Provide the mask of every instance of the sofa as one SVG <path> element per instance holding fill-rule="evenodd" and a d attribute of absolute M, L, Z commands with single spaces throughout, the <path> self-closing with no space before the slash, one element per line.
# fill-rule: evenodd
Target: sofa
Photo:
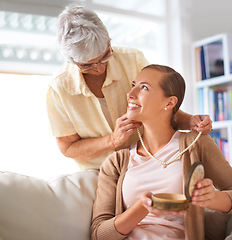
<path fill-rule="evenodd" d="M 60 176 L 50 181 L 46 181 L 39 179 L 15 173 L 7 172 L 0 172 L 0 240 L 90 240 L 90 228 L 93 202 L 95 197 L 95 192 L 97 184 L 98 170 L 89 170 L 87 171 L 81 171 L 73 174 Z M 223 214 L 208 212 L 206 219 L 211 222 L 222 226 L 220 231 L 214 227 L 209 230 L 209 237 L 206 239 L 219 240 L 221 239 L 232 240 L 232 217 L 228 216 L 227 222 L 223 223 L 222 219 L 225 219 Z"/>
<path fill-rule="evenodd" d="M 0 240 L 90 240 L 90 228 L 92 209 L 97 181 L 98 171 L 85 171 L 63 176 L 60 176 L 55 179 L 48 182 L 36 178 L 25 176 L 19 174 L 7 172 L 0 172 Z"/>

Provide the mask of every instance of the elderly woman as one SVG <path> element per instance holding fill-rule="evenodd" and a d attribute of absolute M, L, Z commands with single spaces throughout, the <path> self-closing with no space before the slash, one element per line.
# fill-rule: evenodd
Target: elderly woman
<path fill-rule="evenodd" d="M 120 47 L 112 47 L 109 35 L 104 25 L 95 13 L 77 5 L 71 5 L 64 10 L 59 16 L 58 21 L 58 38 L 61 52 L 67 61 L 55 75 L 47 94 L 47 104 L 48 114 L 53 135 L 57 137 L 57 143 L 60 150 L 66 157 L 73 158 L 79 165 L 81 169 L 99 169 L 100 165 L 106 158 L 110 154 L 116 149 L 124 147 L 137 140 L 137 136 L 133 134 L 140 123 L 128 119 L 125 114 L 127 106 L 126 94 L 130 91 L 132 82 L 143 67 L 148 64 L 142 53 L 137 50 Z M 192 116 L 179 110 L 176 115 L 177 124 L 180 129 L 195 129 L 209 134 L 212 126 L 211 121 L 208 116 Z"/>
<path fill-rule="evenodd" d="M 102 240 L 115 239 L 146 240 L 150 239 L 161 240 L 165 239 L 172 240 L 204 240 L 204 230 L 203 207 L 224 212 L 232 211 L 232 169 L 222 153 L 210 136 L 203 135 L 188 149 L 184 151 L 194 140 L 197 136 L 196 132 L 185 133 L 177 131 L 174 116 L 178 110 L 184 97 L 185 83 L 181 75 L 169 67 L 157 65 L 150 65 L 144 68 L 132 84 L 132 89 L 128 94 L 127 118 L 133 121 L 141 122 L 143 127 L 143 135 L 138 142 L 125 149 L 120 150 L 111 155 L 101 166 L 96 197 L 93 209 L 92 232 L 92 239 Z M 151 194 L 164 192 L 183 194 L 183 187 L 188 170 L 193 163 L 199 161 L 203 162 L 205 169 L 205 179 L 198 181 L 193 192 L 192 201 L 187 212 L 152 209 Z M 214 184 L 217 189 L 223 191 L 215 191 Z"/>

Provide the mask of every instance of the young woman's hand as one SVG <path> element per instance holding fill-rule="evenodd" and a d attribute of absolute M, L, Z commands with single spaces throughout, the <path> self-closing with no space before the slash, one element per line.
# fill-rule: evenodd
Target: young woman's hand
<path fill-rule="evenodd" d="M 185 210 L 181 211 L 174 211 L 162 210 L 156 209 L 152 207 L 152 197 L 151 199 L 152 193 L 150 192 L 145 192 L 141 197 L 142 202 L 144 206 L 149 212 L 150 213 L 154 214 L 155 216 L 172 215 L 179 215 L 179 214 L 183 215 L 187 212 Z"/>
<path fill-rule="evenodd" d="M 192 204 L 197 206 L 210 208 L 211 209 L 219 211 L 226 212 L 230 211 L 232 207 L 231 199 L 227 193 L 222 191 L 216 190 L 211 179 L 205 178 L 205 179 L 198 181 L 193 192 L 192 200 Z"/>
<path fill-rule="evenodd" d="M 203 207 L 209 207 L 211 203 L 211 201 L 215 199 L 215 188 L 211 179 L 206 178 L 199 181 L 198 182 L 195 187 L 195 190 L 193 191 L 192 200 L 192 204 L 195 205 Z"/>
<path fill-rule="evenodd" d="M 190 120 L 190 129 L 195 130 L 199 132 L 202 132 L 203 134 L 207 134 L 211 132 L 212 130 L 212 121 L 209 116 L 210 115 L 193 115 Z"/>

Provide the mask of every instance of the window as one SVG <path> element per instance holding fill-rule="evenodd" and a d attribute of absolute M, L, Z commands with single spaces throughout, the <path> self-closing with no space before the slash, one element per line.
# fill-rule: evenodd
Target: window
<path fill-rule="evenodd" d="M 136 0 L 125 1 L 121 0 L 116 1 L 98 0 L 90 1 L 86 0 L 86 4 L 95 11 L 96 11 L 108 30 L 112 41 L 112 45 L 131 47 L 136 48 L 144 53 L 149 62 L 154 63 L 167 64 L 168 60 L 167 48 L 168 44 L 167 29 L 168 20 L 167 15 L 167 3 L 163 0 L 146 0 L 148 1 Z"/>
<path fill-rule="evenodd" d="M 56 42 L 56 18 L 37 15 L 31 15 L 19 13 L 5 12 L 0 12 L 0 30 L 1 34 L 0 45 L 0 82 L 0 94 L 1 122 L 0 129 L 1 135 L 0 144 L 1 148 L 0 155 L 0 171 L 7 171 L 16 172 L 45 179 L 49 179 L 60 174 L 71 173 L 79 170 L 77 164 L 72 160 L 64 157 L 60 152 L 56 144 L 56 140 L 51 134 L 46 109 L 46 94 L 49 82 L 51 81 L 51 74 L 62 64 L 64 60 L 58 52 Z"/>
<path fill-rule="evenodd" d="M 10 12 L 0 12 L 0 31 L 1 35 L 0 42 L 0 71 L 2 72 L 34 74 L 50 74 L 56 69 L 58 65 L 62 64 L 63 60 L 57 49 L 56 34 L 56 18 L 38 15 L 34 15 Z"/>
<path fill-rule="evenodd" d="M 0 131 L 1 135 L 0 142 L 1 149 L 0 154 L 0 171 L 11 171 L 40 178 L 49 179 L 60 174 L 73 172 L 78 170 L 77 164 L 71 159 L 65 158 L 60 152 L 56 144 L 55 138 L 51 134 L 46 109 L 46 94 L 50 78 L 50 76 L 7 74 L 0 74 L 0 96 L 1 118 Z"/>
<path fill-rule="evenodd" d="M 145 0 L 147 1 L 141 0 L 133 0 L 129 1 L 119 0 L 115 1 L 101 0 L 93 0 L 93 4 L 94 3 L 107 6 L 118 9 L 131 11 L 135 12 L 148 14 L 156 16 L 165 16 L 166 12 L 166 1 L 162 0 Z"/>
<path fill-rule="evenodd" d="M 143 19 L 139 19 L 135 17 L 126 16 L 122 16 L 118 14 L 111 14 L 99 11 L 98 14 L 100 18 L 106 26 L 109 32 L 110 36 L 112 40 L 112 45 L 119 46 L 131 47 L 136 48 L 144 53 L 149 62 L 154 63 L 164 63 L 167 59 L 165 43 L 166 41 L 166 27 L 164 23 L 157 23 L 150 20 Z"/>

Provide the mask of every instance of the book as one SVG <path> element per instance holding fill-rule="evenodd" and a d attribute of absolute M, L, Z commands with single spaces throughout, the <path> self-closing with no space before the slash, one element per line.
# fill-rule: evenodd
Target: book
<path fill-rule="evenodd" d="M 222 40 L 217 40 L 219 41 L 212 42 L 208 44 L 203 45 L 203 46 L 196 49 L 196 57 L 201 60 L 199 65 L 198 60 L 196 60 L 196 64 L 197 68 L 196 69 L 197 75 L 197 79 L 199 79 L 199 75 L 201 75 L 201 80 L 205 80 L 211 78 L 224 75 L 225 74 L 224 69 L 223 47 Z M 200 70 L 199 72 L 198 66 L 200 65 Z"/>
<path fill-rule="evenodd" d="M 230 115 L 229 113 L 230 117 L 229 120 L 232 120 L 232 109 L 231 111 L 232 103 L 232 90 L 229 90 L 229 100 L 230 104 L 229 107 Z"/>
<path fill-rule="evenodd" d="M 209 134 L 214 141 L 215 141 L 218 146 L 221 144 L 219 143 L 221 138 L 221 132 L 219 131 L 215 131 L 215 130 L 209 133 Z"/>
<path fill-rule="evenodd" d="M 224 155 L 227 161 L 229 161 L 229 144 L 227 139 L 221 137 L 221 133 L 220 130 L 214 130 L 213 132 L 209 133 L 209 134 L 214 141 L 215 141 L 217 145 L 220 149 Z"/>
<path fill-rule="evenodd" d="M 199 114 L 204 114 L 204 103 L 203 105 L 204 99 L 204 95 L 203 88 L 201 88 L 197 90 L 197 103 Z"/>
<path fill-rule="evenodd" d="M 232 90 L 220 89 L 218 89 L 214 90 L 210 88 L 209 91 L 209 114 L 212 120 L 215 121 L 219 121 L 232 120 L 232 108 L 231 110 L 232 104 Z"/>
<path fill-rule="evenodd" d="M 201 73 L 201 80 L 205 80 L 206 78 L 205 62 L 205 60 L 204 47 L 201 47 L 200 55 L 200 59 Z"/>
<path fill-rule="evenodd" d="M 199 47 L 195 49 L 195 55 L 196 71 L 196 81 L 200 81 L 202 80 L 201 71 L 201 48 L 203 47 Z"/>
<path fill-rule="evenodd" d="M 214 121 L 216 121 L 215 116 L 216 115 L 215 112 L 215 98 L 214 100 L 215 96 L 215 92 L 213 88 L 209 88 L 209 104 L 208 102 L 209 106 L 209 114 L 210 118 Z"/>
<path fill-rule="evenodd" d="M 218 91 L 216 95 L 217 96 L 216 109 L 216 117 L 217 121 L 223 121 L 225 120 L 224 113 L 224 99 L 223 99 L 224 97 L 223 92 L 219 91 Z"/>
<path fill-rule="evenodd" d="M 203 46 L 204 50 L 203 52 L 204 56 L 205 66 L 205 75 L 206 79 L 224 75 L 224 68 L 223 53 L 223 49 L 222 40 L 218 40 L 209 44 L 207 44 Z"/>

